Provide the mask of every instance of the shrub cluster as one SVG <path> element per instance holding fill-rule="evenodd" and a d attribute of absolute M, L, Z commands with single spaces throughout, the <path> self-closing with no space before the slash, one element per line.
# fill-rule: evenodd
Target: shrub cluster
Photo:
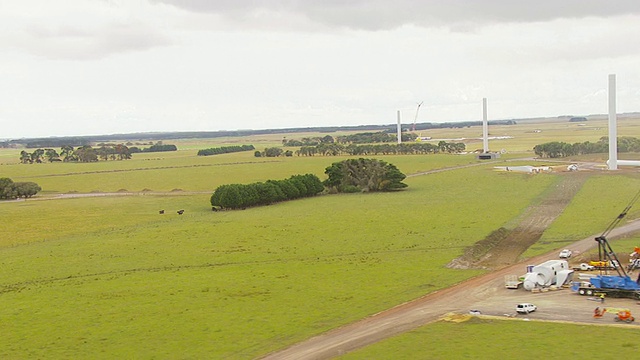
<path fill-rule="evenodd" d="M 271 180 L 249 184 L 229 184 L 219 186 L 212 195 L 210 200 L 212 207 L 224 209 L 235 209 L 244 208 L 261 205 L 266 205 L 282 201 L 317 195 L 324 190 L 324 186 L 318 177 L 312 174 L 306 174 L 304 175 L 296 175 L 284 180 Z"/>
<path fill-rule="evenodd" d="M 28 198 L 33 196 L 38 193 L 42 189 L 36 183 L 32 182 L 13 182 L 13 180 L 9 178 L 0 178 L 0 199 L 16 199 L 21 197 Z"/>
<path fill-rule="evenodd" d="M 401 181 L 407 177 L 394 165 L 381 160 L 360 158 L 358 159 L 350 159 L 334 163 L 330 166 L 326 168 L 325 173 L 329 177 L 324 183 L 325 186 L 338 192 L 364 192 L 387 191 L 399 190 L 408 186 Z"/>
<path fill-rule="evenodd" d="M 223 154 L 237 152 L 248 151 L 256 149 L 253 145 L 242 145 L 240 146 L 229 146 L 214 148 L 203 149 L 198 151 L 197 156 L 205 156 Z"/>

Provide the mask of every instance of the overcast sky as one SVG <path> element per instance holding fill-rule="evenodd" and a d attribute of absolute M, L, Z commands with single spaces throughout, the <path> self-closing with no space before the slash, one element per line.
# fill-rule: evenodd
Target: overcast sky
<path fill-rule="evenodd" d="M 424 101 L 417 122 L 481 120 L 483 96 L 488 99 L 489 120 L 567 115 L 607 114 L 607 75 L 616 73 L 618 112 L 640 112 L 640 0 L 438 0 L 63 0 L 0 0 L 0 138 L 83 135 L 168 131 L 203 131 L 378 124 L 395 124 L 397 110 L 401 110 L 403 123 L 413 123 L 418 103 Z"/>

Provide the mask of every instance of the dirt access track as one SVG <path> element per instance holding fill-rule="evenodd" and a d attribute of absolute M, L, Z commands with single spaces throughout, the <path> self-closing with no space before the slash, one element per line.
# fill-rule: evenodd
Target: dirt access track
<path fill-rule="evenodd" d="M 606 314 L 601 318 L 593 318 L 594 309 L 601 305 L 598 299 L 578 295 L 567 289 L 534 293 L 522 289 L 514 290 L 504 288 L 504 276 L 525 273 L 527 264 L 538 264 L 550 259 L 557 259 L 557 251 L 528 259 L 524 262 L 516 263 L 519 255 L 539 239 L 545 229 L 562 211 L 581 187 L 589 174 L 567 173 L 559 184 L 539 203 L 528 210 L 515 229 L 498 231 L 466 251 L 464 255 L 454 261 L 448 266 L 463 268 L 486 268 L 494 271 L 446 289 L 435 292 L 356 322 L 330 331 L 269 355 L 263 359 L 329 359 L 438 320 L 452 313 L 467 314 L 471 308 L 480 310 L 483 316 L 506 318 L 523 318 L 542 321 L 554 321 L 638 327 L 640 322 L 628 324 L 614 323 L 614 314 Z M 640 231 L 640 220 L 636 220 L 612 230 L 607 237 L 611 239 Z M 596 234 L 568 246 L 577 254 L 584 252 L 596 246 Z M 637 307 L 636 302 L 630 299 L 612 299 L 605 299 L 604 307 L 615 307 L 628 308 L 632 305 Z M 530 302 L 539 306 L 537 311 L 527 315 L 520 315 L 515 312 L 515 305 L 523 302 Z"/>

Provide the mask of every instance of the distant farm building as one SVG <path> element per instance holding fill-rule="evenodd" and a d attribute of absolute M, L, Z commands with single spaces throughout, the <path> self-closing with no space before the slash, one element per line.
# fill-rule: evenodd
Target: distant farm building
<path fill-rule="evenodd" d="M 569 120 L 569 122 L 586 122 L 587 120 L 587 118 L 585 117 L 571 117 Z"/>

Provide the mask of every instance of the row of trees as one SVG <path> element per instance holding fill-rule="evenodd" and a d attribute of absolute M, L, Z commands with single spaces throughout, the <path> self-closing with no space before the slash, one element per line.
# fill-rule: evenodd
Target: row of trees
<path fill-rule="evenodd" d="M 384 132 L 373 132 L 369 133 L 360 133 L 348 135 L 338 136 L 336 141 L 341 144 L 363 144 L 384 143 L 397 142 L 397 138 L 388 133 Z"/>
<path fill-rule="evenodd" d="M 292 147 L 327 145 L 338 143 L 339 144 L 363 144 L 386 143 L 397 142 L 397 135 L 386 132 L 369 132 L 365 133 L 360 133 L 349 135 L 339 136 L 334 139 L 332 136 L 328 135 L 321 137 L 305 137 L 300 140 L 293 140 L 282 139 L 283 146 Z M 402 141 L 413 141 L 417 138 L 417 134 L 405 132 L 401 134 Z"/>
<path fill-rule="evenodd" d="M 203 149 L 198 151 L 197 156 L 206 156 L 231 153 L 254 150 L 256 148 L 252 145 L 242 145 L 240 146 L 226 146 L 214 148 Z"/>
<path fill-rule="evenodd" d="M 284 180 L 269 180 L 265 182 L 259 182 L 245 185 L 241 184 L 231 184 L 219 186 L 212 195 L 210 199 L 211 204 L 214 209 L 238 209 L 262 205 L 266 205 L 282 201 L 317 195 L 324 190 L 324 186 L 318 177 L 312 174 L 306 174 L 304 175 L 296 175 Z"/>
<path fill-rule="evenodd" d="M 466 150 L 466 145 L 463 143 L 449 143 L 441 140 L 436 146 L 436 144 L 421 142 L 411 143 L 359 145 L 351 144 L 346 146 L 339 144 L 322 144 L 315 146 L 304 146 L 294 153 L 299 156 L 314 156 L 318 155 L 327 156 L 350 155 L 354 156 L 383 155 L 396 154 L 400 155 L 417 154 L 452 153 L 460 153 Z"/>
<path fill-rule="evenodd" d="M 402 189 L 408 186 L 402 182 L 406 177 L 397 167 L 382 160 L 361 158 L 357 159 L 350 159 L 334 163 L 325 169 L 328 179 L 323 182 L 316 176 L 312 174 L 296 175 L 284 180 L 271 180 L 244 185 L 240 184 L 229 184 L 219 186 L 211 196 L 210 201 L 213 209 L 242 209 L 254 206 L 267 205 L 282 201 L 314 196 L 324 191 L 325 187 L 334 192 L 365 192 L 392 191 Z"/>
<path fill-rule="evenodd" d="M 111 144 L 104 144 L 96 149 L 88 145 L 82 146 L 75 149 L 72 146 L 66 145 L 62 147 L 60 153 L 51 148 L 45 149 L 37 149 L 30 153 L 22 149 L 20 155 L 20 162 L 24 164 L 37 163 L 41 163 L 45 161 L 52 162 L 60 161 L 67 162 L 94 162 L 99 160 L 123 160 L 131 158 L 131 150 L 125 145 L 119 144 L 115 145 Z"/>
<path fill-rule="evenodd" d="M 176 145 L 164 145 L 159 142 L 147 148 L 129 147 L 123 144 L 102 143 L 97 147 L 93 147 L 89 145 L 85 145 L 75 148 L 69 145 L 65 145 L 61 147 L 60 152 L 52 148 L 47 148 L 43 149 L 39 148 L 31 152 L 22 150 L 20 154 L 20 162 L 24 164 L 41 163 L 45 161 L 52 162 L 60 161 L 65 162 L 95 162 L 101 160 L 105 161 L 110 160 L 124 160 L 131 159 L 133 153 L 150 152 L 177 151 Z"/>
<path fill-rule="evenodd" d="M 176 151 L 178 150 L 176 145 L 170 144 L 163 144 L 159 142 L 147 148 L 130 147 L 130 152 L 133 153 L 137 153 L 158 152 L 163 152 Z"/>
<path fill-rule="evenodd" d="M 35 195 L 40 191 L 41 191 L 41 187 L 37 184 L 33 182 L 13 182 L 13 180 L 9 178 L 0 178 L 0 199 L 6 200 L 9 199 L 15 199 L 23 197 L 25 198 L 29 198 Z"/>
<path fill-rule="evenodd" d="M 608 137 L 602 137 L 596 143 L 588 142 L 576 143 L 572 144 L 561 142 L 552 142 L 536 145 L 533 149 L 536 155 L 542 158 L 556 158 L 586 154 L 601 153 L 608 153 L 609 141 Z M 630 152 L 640 152 L 640 139 L 629 137 L 619 137 L 617 140 L 617 151 L 621 153 Z"/>
<path fill-rule="evenodd" d="M 329 178 L 322 183 L 328 188 L 336 190 L 338 192 L 365 192 L 388 191 L 399 190 L 408 186 L 401 182 L 407 177 L 403 173 L 399 171 L 395 165 L 387 163 L 381 160 L 360 158 L 358 159 L 350 159 L 334 163 L 330 166 L 326 168 L 325 173 Z"/>
<path fill-rule="evenodd" d="M 282 156 L 289 157 L 293 156 L 293 151 L 289 150 L 284 151 L 283 149 L 276 147 L 271 147 L 269 148 L 265 148 L 265 150 L 261 152 L 259 151 L 255 151 L 254 156 L 257 157 L 277 157 Z"/>
<path fill-rule="evenodd" d="M 286 138 L 282 140 L 283 146 L 291 147 L 308 146 L 313 146 L 321 144 L 330 144 L 335 142 L 334 137 L 327 135 L 323 137 L 304 137 L 300 140 L 293 139 L 287 140 Z"/>

